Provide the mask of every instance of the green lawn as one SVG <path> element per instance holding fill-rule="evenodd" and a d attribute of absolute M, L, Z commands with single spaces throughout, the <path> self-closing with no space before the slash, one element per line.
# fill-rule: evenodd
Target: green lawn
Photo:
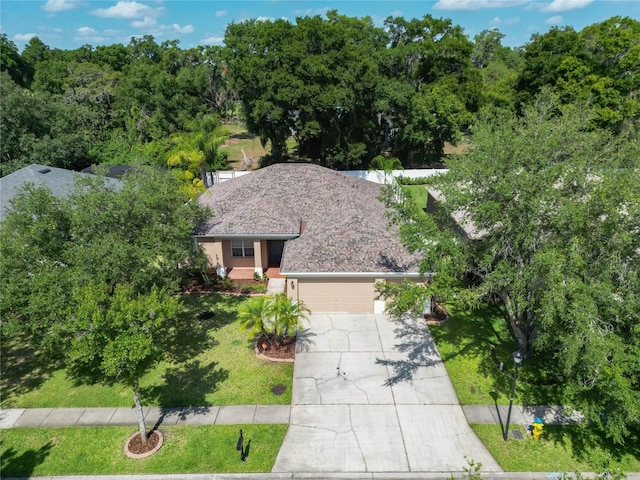
<path fill-rule="evenodd" d="M 592 436 L 582 428 L 575 426 L 546 426 L 542 438 L 537 441 L 528 438 L 522 441 L 511 440 L 504 442 L 500 425 L 471 425 L 475 432 L 501 466 L 506 471 L 545 471 L 549 472 L 602 471 L 606 468 L 619 469 L 625 472 L 640 472 L 640 444 L 636 441 L 623 446 L 617 446 Z"/>
<path fill-rule="evenodd" d="M 123 449 L 125 441 L 136 430 L 129 427 L 95 427 L 15 429 L 3 431 L 0 451 L 2 476 L 94 475 L 103 474 L 205 473 L 210 472 L 226 473 L 231 472 L 270 472 L 287 429 L 287 425 L 211 425 L 206 426 L 183 426 L 163 427 L 164 441 L 162 448 L 156 453 L 146 459 L 131 459 L 125 456 Z M 243 431 L 248 454 L 245 462 L 241 461 L 236 445 L 240 427 Z"/>
<path fill-rule="evenodd" d="M 400 188 L 402 188 L 403 192 L 412 198 L 416 205 L 421 209 L 425 209 L 427 205 L 427 191 L 424 185 L 404 185 Z"/>
<path fill-rule="evenodd" d="M 160 364 L 141 379 L 141 393 L 144 406 L 192 406 L 248 404 L 290 404 L 293 369 L 292 364 L 272 363 L 256 358 L 246 331 L 239 332 L 236 317 L 238 306 L 245 301 L 245 297 L 218 294 L 204 295 L 192 294 L 183 297 L 185 308 L 178 327 L 168 331 L 163 343 L 172 360 Z M 2 363 L 1 367 L 2 407 L 108 407 L 132 405 L 132 390 L 120 384 L 107 385 L 72 377 L 66 369 L 52 367 L 37 353 L 26 348 L 19 337 L 10 338 L 2 337 Z M 279 383 L 286 386 L 284 394 L 276 395 L 270 390 Z M 210 318 L 200 316 L 204 312 L 214 312 Z"/>
<path fill-rule="evenodd" d="M 259 159 L 271 151 L 269 143 L 263 148 L 259 137 L 249 134 L 244 126 L 237 124 L 229 124 L 224 126 L 230 134 L 221 150 L 226 151 L 229 164 L 231 169 L 241 170 L 245 170 L 243 150 L 245 155 L 255 161 L 254 166 L 259 165 Z"/>
<path fill-rule="evenodd" d="M 459 399 L 462 404 L 508 404 L 513 370 L 513 361 L 512 352 L 519 348 L 507 326 L 502 309 L 494 306 L 483 306 L 473 310 L 461 310 L 449 305 L 450 321 L 444 324 L 429 327 L 433 336 Z M 552 385 L 544 385 L 543 371 L 535 360 L 523 362 L 519 370 L 515 402 L 529 405 L 544 404 L 563 404 L 561 389 Z M 503 371 L 498 368 L 501 362 L 504 366 Z"/>

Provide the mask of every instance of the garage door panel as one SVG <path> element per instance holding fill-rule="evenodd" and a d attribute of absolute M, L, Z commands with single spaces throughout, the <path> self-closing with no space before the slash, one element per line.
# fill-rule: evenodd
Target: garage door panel
<path fill-rule="evenodd" d="M 375 292 L 373 279 L 298 279 L 299 297 L 312 312 L 348 312 L 357 313 L 364 312 L 369 313 L 373 312 Z"/>

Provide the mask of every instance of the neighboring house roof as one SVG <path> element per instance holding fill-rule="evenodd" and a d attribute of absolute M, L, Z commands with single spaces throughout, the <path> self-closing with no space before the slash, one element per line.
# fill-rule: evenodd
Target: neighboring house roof
<path fill-rule="evenodd" d="M 50 190 L 53 195 L 60 198 L 65 198 L 72 192 L 75 184 L 75 180 L 80 177 L 92 176 L 88 174 L 44 165 L 33 164 L 0 178 L 0 221 L 4 221 L 10 206 L 11 200 L 19 193 L 24 186 L 30 183 L 38 187 L 44 187 Z M 109 179 L 109 181 L 119 184 L 117 180 Z"/>
<path fill-rule="evenodd" d="M 104 176 L 114 178 L 120 178 L 126 173 L 132 170 L 133 166 L 123 165 L 105 165 L 100 167 L 104 169 Z M 101 169 L 95 166 L 85 167 L 81 172 L 96 175 L 96 171 Z"/>
<path fill-rule="evenodd" d="M 314 164 L 275 164 L 246 175 L 212 186 L 199 198 L 199 202 L 208 206 L 214 211 L 214 218 L 197 230 L 196 235 L 219 238 L 288 238 L 282 258 L 281 269 L 282 273 L 417 273 L 417 259 L 408 253 L 402 245 L 396 228 L 389 225 L 384 204 L 378 199 L 382 186 L 375 183 L 352 177 Z"/>
<path fill-rule="evenodd" d="M 458 227 L 463 237 L 470 240 L 480 240 L 484 238 L 489 234 L 489 230 L 478 228 L 469 217 L 468 209 L 460 209 L 452 212 L 451 217 Z M 445 203 L 445 197 L 440 189 L 432 186 L 425 187 L 429 195 L 436 201 L 440 203 Z"/>

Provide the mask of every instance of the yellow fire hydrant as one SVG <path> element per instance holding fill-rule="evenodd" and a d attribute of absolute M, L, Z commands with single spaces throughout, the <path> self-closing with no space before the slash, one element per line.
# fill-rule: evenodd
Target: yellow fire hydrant
<path fill-rule="evenodd" d="M 534 440 L 539 440 L 539 439 L 543 432 L 543 429 L 544 425 L 542 421 L 539 417 L 536 417 L 532 425 L 532 436 Z"/>

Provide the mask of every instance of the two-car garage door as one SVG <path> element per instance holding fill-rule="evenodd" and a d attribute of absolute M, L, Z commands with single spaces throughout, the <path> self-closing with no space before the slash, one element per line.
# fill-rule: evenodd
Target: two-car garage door
<path fill-rule="evenodd" d="M 375 287 L 375 281 L 371 278 L 343 278 L 339 279 L 333 278 L 328 279 L 320 278 L 300 278 L 298 282 L 298 290 L 297 295 L 312 312 L 344 312 L 357 313 L 366 312 L 370 313 L 374 311 Z"/>

